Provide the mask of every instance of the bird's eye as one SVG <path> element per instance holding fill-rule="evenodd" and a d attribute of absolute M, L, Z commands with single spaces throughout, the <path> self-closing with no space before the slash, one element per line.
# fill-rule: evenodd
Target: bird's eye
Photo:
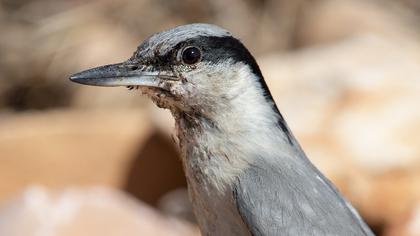
<path fill-rule="evenodd" d="M 186 64 L 191 65 L 196 63 L 200 61 L 202 56 L 201 54 L 201 50 L 200 49 L 196 47 L 190 46 L 191 47 L 186 47 L 182 52 L 182 61 Z"/>

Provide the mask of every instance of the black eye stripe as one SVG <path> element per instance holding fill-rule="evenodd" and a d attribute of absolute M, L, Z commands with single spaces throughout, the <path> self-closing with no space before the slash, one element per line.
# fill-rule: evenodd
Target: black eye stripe
<path fill-rule="evenodd" d="M 253 73 L 262 78 L 261 72 L 254 58 L 238 39 L 231 36 L 220 37 L 214 36 L 198 36 L 178 43 L 169 51 L 162 55 L 156 56 L 145 61 L 138 53 L 133 56 L 138 57 L 146 64 L 162 67 L 171 68 L 179 63 L 186 64 L 183 60 L 182 56 L 184 50 L 190 47 L 198 47 L 202 55 L 199 61 L 209 62 L 215 64 L 222 62 L 228 59 L 234 63 L 241 62 L 247 65 L 249 65 Z"/>
<path fill-rule="evenodd" d="M 182 61 L 186 64 L 192 65 L 200 61 L 202 57 L 202 53 L 200 49 L 194 46 L 189 46 L 185 48 L 184 48 L 182 52 Z"/>

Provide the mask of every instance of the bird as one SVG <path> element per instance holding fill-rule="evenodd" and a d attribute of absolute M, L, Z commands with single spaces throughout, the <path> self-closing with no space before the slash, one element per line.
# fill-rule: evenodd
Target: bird
<path fill-rule="evenodd" d="M 281 114 L 272 96 L 255 59 L 243 43 L 224 28 L 211 24 L 195 23 L 175 27 L 152 35 L 144 40 L 130 58 L 124 62 L 97 67 L 74 74 L 69 79 L 74 82 L 86 85 L 99 86 L 124 86 L 130 89 L 136 89 L 148 97 L 159 107 L 170 111 L 175 121 L 175 133 L 187 182 L 189 195 L 198 224 L 202 235 L 244 235 L 263 236 L 340 235 L 349 236 L 358 235 L 370 236 L 374 234 L 351 204 L 341 195 L 337 189 L 309 160 Z"/>

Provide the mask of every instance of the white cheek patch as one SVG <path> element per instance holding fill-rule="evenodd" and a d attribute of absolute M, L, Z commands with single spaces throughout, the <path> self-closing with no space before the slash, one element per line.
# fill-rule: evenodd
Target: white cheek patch
<path fill-rule="evenodd" d="M 222 188 L 243 170 L 263 156 L 267 158 L 272 157 L 271 153 L 277 153 L 284 152 L 284 156 L 293 151 L 281 131 L 275 128 L 279 118 L 277 113 L 266 99 L 260 83 L 247 65 L 240 63 L 233 64 L 229 62 L 216 65 L 202 65 L 198 71 L 191 72 L 185 75 L 191 78 L 191 82 L 194 86 L 189 88 L 197 92 L 190 92 L 189 102 L 196 104 L 202 108 L 203 115 L 216 124 L 216 130 L 211 126 L 203 125 L 200 133 L 192 132 L 179 139 L 187 146 L 192 146 L 202 150 L 211 150 L 211 153 L 202 153 L 192 157 L 186 157 L 187 161 L 191 166 L 200 167 L 202 172 L 207 175 L 211 175 L 213 179 L 218 180 L 214 183 L 217 188 Z M 256 153 L 255 150 L 264 150 L 268 153 Z M 185 130 L 189 127 L 180 127 Z"/>

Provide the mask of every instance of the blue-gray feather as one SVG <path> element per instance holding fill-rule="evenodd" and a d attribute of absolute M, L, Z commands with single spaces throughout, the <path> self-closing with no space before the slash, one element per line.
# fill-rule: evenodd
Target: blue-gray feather
<path fill-rule="evenodd" d="M 254 236 L 303 235 L 362 235 L 369 236 L 374 235 L 360 217 L 319 171 L 315 171 L 312 165 L 305 158 L 296 157 L 292 159 L 288 158 L 286 163 L 267 163 L 265 158 L 258 158 L 260 161 L 251 166 L 238 176 L 233 186 L 233 197 L 241 217 Z"/>

